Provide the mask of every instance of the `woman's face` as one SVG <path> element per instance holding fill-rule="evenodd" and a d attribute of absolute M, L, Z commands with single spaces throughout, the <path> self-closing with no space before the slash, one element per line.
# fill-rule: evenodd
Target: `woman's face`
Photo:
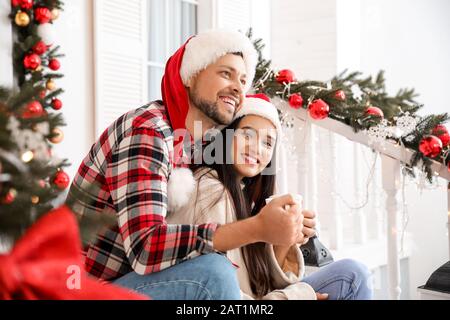
<path fill-rule="evenodd" d="M 232 155 L 233 165 L 240 178 L 257 176 L 259 174 L 265 169 L 272 159 L 273 154 L 277 137 L 276 128 L 271 121 L 262 117 L 253 115 L 248 115 L 241 120 L 234 135 L 232 147 L 233 154 Z"/>

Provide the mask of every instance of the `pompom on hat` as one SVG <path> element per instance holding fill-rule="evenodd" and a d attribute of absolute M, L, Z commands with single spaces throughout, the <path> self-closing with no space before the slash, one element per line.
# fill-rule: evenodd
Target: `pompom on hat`
<path fill-rule="evenodd" d="M 192 37 L 170 57 L 166 65 L 165 73 L 162 82 L 162 96 L 164 104 L 167 109 L 173 130 L 185 128 L 185 122 L 189 107 L 189 102 L 186 87 L 190 79 L 223 56 L 230 53 L 241 52 L 245 63 L 247 75 L 247 84 L 244 90 L 248 91 L 253 81 L 258 58 L 257 53 L 251 41 L 243 34 L 237 31 L 217 29 L 203 32 L 197 35 Z"/>

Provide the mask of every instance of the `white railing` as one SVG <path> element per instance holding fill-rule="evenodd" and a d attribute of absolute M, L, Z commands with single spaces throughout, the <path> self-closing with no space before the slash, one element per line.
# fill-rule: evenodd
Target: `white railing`
<path fill-rule="evenodd" d="M 312 126 L 317 126 L 329 131 L 330 142 L 328 146 L 330 149 L 329 168 L 331 176 L 327 191 L 332 191 L 337 189 L 335 178 L 336 174 L 337 153 L 334 133 L 342 136 L 355 143 L 367 146 L 381 154 L 381 171 L 375 174 L 381 174 L 382 186 L 386 196 L 385 205 L 386 223 L 387 262 L 390 299 L 399 299 L 401 294 L 400 281 L 400 253 L 399 246 L 400 230 L 398 218 L 402 204 L 399 200 L 399 192 L 401 188 L 401 163 L 409 164 L 413 155 L 413 151 L 402 147 L 391 141 L 387 141 L 381 146 L 370 145 L 368 136 L 362 132 L 355 133 L 352 128 L 338 121 L 328 118 L 317 122 L 309 118 L 307 110 L 302 109 L 298 110 L 290 110 L 303 125 L 303 137 L 306 137 L 297 153 L 299 157 L 298 165 L 299 191 L 308 196 L 304 199 L 308 202 L 309 208 L 313 207 L 317 200 L 317 194 L 314 194 L 315 187 L 311 188 L 311 180 L 310 173 L 315 172 L 308 164 L 316 164 L 315 158 L 313 132 Z M 369 232 L 377 238 L 382 235 L 379 216 L 376 207 L 371 207 L 376 212 L 368 217 L 360 210 L 355 210 L 353 217 L 353 242 L 357 244 L 363 244 L 367 243 Z M 326 217 L 328 243 L 331 250 L 339 250 L 343 244 L 343 225 L 336 197 L 332 195 L 327 204 L 328 210 L 333 212 Z M 432 168 L 436 175 L 450 182 L 450 173 L 444 164 L 433 161 Z M 360 163 L 359 154 L 355 145 L 354 150 L 355 164 Z M 354 186 L 359 186 L 361 177 L 355 176 Z M 449 183 L 448 199 L 449 213 L 450 211 L 450 185 Z M 360 188 L 356 187 L 354 192 L 358 193 Z M 449 231 L 449 248 L 450 246 L 450 230 Z M 448 223 L 450 229 L 450 214 Z M 360 170 L 356 166 L 354 170 Z M 313 192 L 307 192 L 308 188 Z"/>

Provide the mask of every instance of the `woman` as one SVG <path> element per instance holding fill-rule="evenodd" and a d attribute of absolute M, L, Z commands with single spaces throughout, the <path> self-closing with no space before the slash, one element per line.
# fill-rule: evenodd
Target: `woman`
<path fill-rule="evenodd" d="M 272 105 L 267 97 L 255 96 L 247 98 L 232 124 L 220 132 L 205 150 L 213 150 L 209 157 L 204 155 L 202 163 L 191 166 L 194 182 L 174 176 L 170 177 L 168 197 L 169 203 L 168 223 L 192 223 L 196 224 L 212 222 L 224 224 L 256 215 L 266 205 L 266 199 L 275 194 L 276 147 L 281 137 L 281 126 L 276 108 Z M 290 247 L 276 246 L 263 243 L 256 243 L 243 247 L 228 251 L 227 256 L 238 268 L 237 272 L 243 299 L 326 299 L 326 295 L 317 294 L 311 285 L 302 280 L 304 269 L 303 257 L 297 244 Z M 193 193 L 186 197 L 189 192 L 180 190 L 180 185 L 184 186 L 193 185 Z M 186 203 L 179 203 L 182 198 L 189 199 Z"/>

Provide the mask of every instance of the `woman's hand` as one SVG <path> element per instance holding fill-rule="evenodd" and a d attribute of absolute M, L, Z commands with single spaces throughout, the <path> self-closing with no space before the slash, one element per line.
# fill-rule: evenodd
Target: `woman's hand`
<path fill-rule="evenodd" d="M 326 293 L 322 293 L 316 292 L 317 301 L 318 300 L 328 300 L 329 295 Z"/>
<path fill-rule="evenodd" d="M 304 217 L 303 222 L 303 227 L 302 232 L 304 237 L 302 241 L 303 242 L 298 242 L 298 244 L 303 245 L 307 243 L 311 237 L 315 236 L 316 232 L 315 229 L 317 222 L 316 216 L 315 212 L 307 210 L 303 210 L 302 213 Z"/>

